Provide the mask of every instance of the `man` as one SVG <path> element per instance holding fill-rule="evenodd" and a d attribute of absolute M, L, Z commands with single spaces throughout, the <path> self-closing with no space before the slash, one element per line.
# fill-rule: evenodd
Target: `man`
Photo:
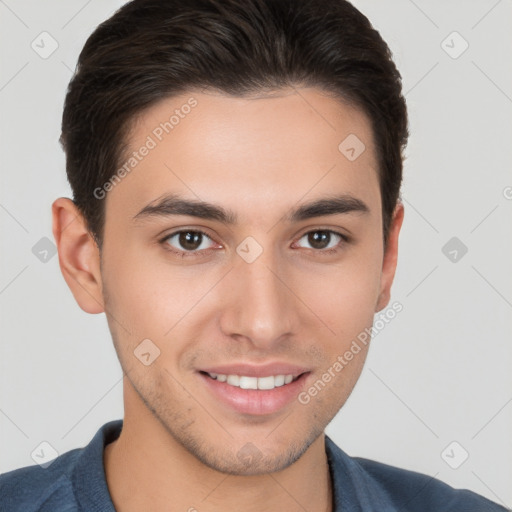
<path fill-rule="evenodd" d="M 305 511 L 496 511 L 505 509 L 469 491 L 456 490 L 435 479 L 368 460 L 348 457 L 323 431 L 348 398 L 362 370 L 369 344 L 362 334 L 372 326 L 374 314 L 388 308 L 404 211 L 399 195 L 402 173 L 402 152 L 407 140 L 407 117 L 400 79 L 386 44 L 361 13 L 343 0 L 212 0 L 176 1 L 136 0 L 127 4 L 89 36 L 66 96 L 61 135 L 74 199 L 60 198 L 53 203 L 53 226 L 62 274 L 81 308 L 91 314 L 105 312 L 124 375 L 124 420 L 105 424 L 87 447 L 62 454 L 47 467 L 25 467 L 0 476 L 0 509 L 11 511 Z"/>

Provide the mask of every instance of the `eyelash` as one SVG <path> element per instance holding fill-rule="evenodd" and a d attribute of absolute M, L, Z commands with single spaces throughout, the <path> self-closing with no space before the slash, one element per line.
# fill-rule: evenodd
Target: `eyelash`
<path fill-rule="evenodd" d="M 210 236 L 205 232 L 199 229 L 182 229 L 169 234 L 159 240 L 159 243 L 165 246 L 164 249 L 182 258 L 189 257 L 205 256 L 215 249 L 207 249 L 200 251 L 180 251 L 173 249 L 170 245 L 166 243 L 172 237 L 181 233 L 198 233 L 212 240 Z M 340 232 L 330 229 L 315 229 L 302 234 L 299 240 L 310 233 L 321 232 L 325 232 L 339 236 L 343 240 L 335 248 L 323 249 L 309 249 L 315 252 L 323 255 L 327 254 L 331 255 L 337 253 L 341 250 L 340 246 L 350 241 L 348 236 Z"/>

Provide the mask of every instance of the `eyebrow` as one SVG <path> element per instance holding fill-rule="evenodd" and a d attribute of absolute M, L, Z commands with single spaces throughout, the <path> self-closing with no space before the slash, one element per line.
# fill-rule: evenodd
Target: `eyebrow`
<path fill-rule="evenodd" d="M 229 225 L 237 224 L 237 215 L 233 211 L 205 201 L 184 198 L 176 194 L 168 194 L 148 204 L 133 217 L 134 222 L 149 218 L 165 217 L 176 215 L 183 215 L 217 221 Z M 339 195 L 322 198 L 302 205 L 284 215 L 284 220 L 291 223 L 322 216 L 353 213 L 369 213 L 370 209 L 363 201 L 350 195 Z"/>

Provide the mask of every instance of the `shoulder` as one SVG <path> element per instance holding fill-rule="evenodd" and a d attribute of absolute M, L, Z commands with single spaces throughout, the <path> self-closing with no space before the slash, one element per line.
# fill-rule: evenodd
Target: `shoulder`
<path fill-rule="evenodd" d="M 471 512 L 500 512 L 507 509 L 471 491 L 464 489 L 456 489 L 433 477 L 416 472 L 399 468 L 363 458 L 354 458 L 355 462 L 360 466 L 371 479 L 384 488 L 394 504 L 407 510 L 416 511 L 426 511 L 435 510 L 439 512 L 454 512 L 458 511 Z"/>
<path fill-rule="evenodd" d="M 119 436 L 124 420 L 115 420 L 102 425 L 88 444 L 81 448 L 76 448 L 62 454 L 43 466 L 36 465 L 19 468 L 0 475 L 0 511 L 13 512 L 74 512 L 80 510 L 101 510 L 107 512 L 115 512 L 109 493 L 104 471 L 103 458 L 104 446 Z"/>
<path fill-rule="evenodd" d="M 420 473 L 396 467 L 375 461 L 359 457 L 350 457 L 344 452 L 330 439 L 326 435 L 326 448 L 334 470 L 338 474 L 333 477 L 338 484 L 338 492 L 340 493 L 344 484 L 340 479 L 340 475 L 346 482 L 347 477 L 350 479 L 360 502 L 365 505 L 362 510 L 376 510 L 418 512 L 434 511 L 439 512 L 506 512 L 507 509 L 471 491 L 463 489 L 456 489 L 433 477 Z"/>
<path fill-rule="evenodd" d="M 62 454 L 52 461 L 50 465 L 44 468 L 38 465 L 22 467 L 0 475 L 0 510 L 12 512 L 29 512 L 42 511 L 68 512 L 76 509 L 71 480 L 71 474 L 77 460 L 84 448 L 72 450 Z"/>

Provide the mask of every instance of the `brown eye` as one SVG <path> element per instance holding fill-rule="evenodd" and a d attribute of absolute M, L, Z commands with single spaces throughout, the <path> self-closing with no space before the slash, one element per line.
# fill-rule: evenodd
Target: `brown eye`
<path fill-rule="evenodd" d="M 195 232 L 182 232 L 178 234 L 178 242 L 181 247 L 187 250 L 196 250 L 201 245 L 200 243 L 202 239 L 202 234 Z"/>
<path fill-rule="evenodd" d="M 183 254 L 187 252 L 194 253 L 204 249 L 210 249 L 206 240 L 211 240 L 207 234 L 201 231 L 193 230 L 183 230 L 171 234 L 165 237 L 161 242 L 166 244 L 172 248 L 170 250 L 174 252 Z"/>
<path fill-rule="evenodd" d="M 316 249 L 325 249 L 328 245 L 331 239 L 331 234 L 326 231 L 317 231 L 315 232 L 308 233 L 308 242 Z"/>
<path fill-rule="evenodd" d="M 340 245 L 340 241 L 347 241 L 347 237 L 341 234 L 331 230 L 314 230 L 316 231 L 311 231 L 303 235 L 300 239 L 307 238 L 307 243 L 310 244 L 310 248 L 320 251 L 326 250 L 329 252 L 337 246 Z"/>

